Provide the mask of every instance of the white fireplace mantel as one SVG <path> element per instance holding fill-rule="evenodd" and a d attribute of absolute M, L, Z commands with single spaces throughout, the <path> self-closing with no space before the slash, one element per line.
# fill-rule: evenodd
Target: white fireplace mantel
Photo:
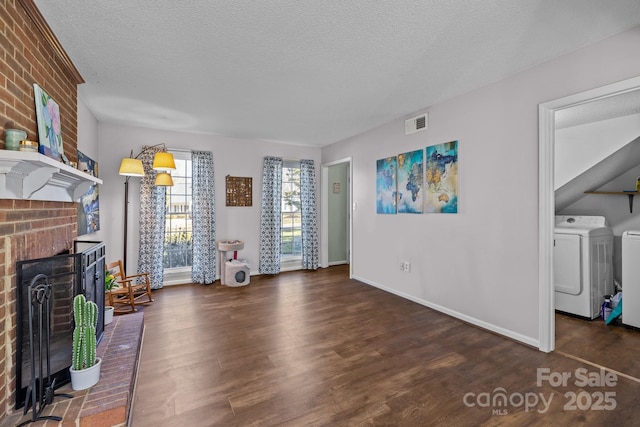
<path fill-rule="evenodd" d="M 70 202 L 76 201 L 90 189 L 91 185 L 102 184 L 102 180 L 49 157 L 36 152 L 28 152 L 4 150 L 0 150 L 0 199 L 11 199 Z"/>

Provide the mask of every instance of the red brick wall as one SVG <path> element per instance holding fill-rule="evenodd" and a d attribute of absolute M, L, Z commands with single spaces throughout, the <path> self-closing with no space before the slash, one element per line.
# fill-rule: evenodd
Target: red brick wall
<path fill-rule="evenodd" d="M 2 0 L 0 4 L 0 127 L 1 135 L 0 148 L 4 148 L 4 129 L 18 128 L 26 131 L 29 139 L 38 141 L 33 86 L 36 82 L 59 104 L 60 110 L 64 152 L 70 160 L 77 160 L 77 102 L 76 81 L 48 39 L 41 32 L 23 5 L 32 1 Z M 16 290 L 15 261 L 51 256 L 70 248 L 77 235 L 77 209 L 75 203 L 10 200 L 0 200 L 0 420 L 4 418 L 13 406 L 15 385 Z"/>

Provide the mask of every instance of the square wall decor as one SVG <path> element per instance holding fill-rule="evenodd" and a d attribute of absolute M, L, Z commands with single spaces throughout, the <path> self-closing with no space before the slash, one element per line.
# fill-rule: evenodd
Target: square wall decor
<path fill-rule="evenodd" d="M 226 206 L 252 206 L 252 177 L 238 177 L 226 176 Z"/>

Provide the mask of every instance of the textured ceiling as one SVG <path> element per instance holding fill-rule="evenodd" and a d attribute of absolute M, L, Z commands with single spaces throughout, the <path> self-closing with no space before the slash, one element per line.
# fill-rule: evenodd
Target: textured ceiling
<path fill-rule="evenodd" d="M 331 144 L 460 94 L 485 85 L 640 24 L 640 0 L 427 0 L 419 1 L 397 0 L 283 0 L 275 1 L 235 0 L 95 0 L 34 0 L 86 82 L 78 90 L 81 98 L 98 120 L 149 127 L 318 146 Z"/>

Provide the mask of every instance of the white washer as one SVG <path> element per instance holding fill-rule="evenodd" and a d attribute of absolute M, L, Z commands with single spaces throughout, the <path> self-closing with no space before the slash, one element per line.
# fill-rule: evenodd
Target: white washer
<path fill-rule="evenodd" d="M 555 217 L 554 242 L 554 271 L 555 305 L 556 310 L 591 319 L 599 317 L 604 295 L 613 294 L 613 232 L 606 224 L 606 219 L 601 216 L 572 216 L 560 215 Z"/>
<path fill-rule="evenodd" d="M 622 236 L 622 284 L 623 288 L 622 307 L 622 324 L 640 328 L 640 231 L 625 231 Z"/>

